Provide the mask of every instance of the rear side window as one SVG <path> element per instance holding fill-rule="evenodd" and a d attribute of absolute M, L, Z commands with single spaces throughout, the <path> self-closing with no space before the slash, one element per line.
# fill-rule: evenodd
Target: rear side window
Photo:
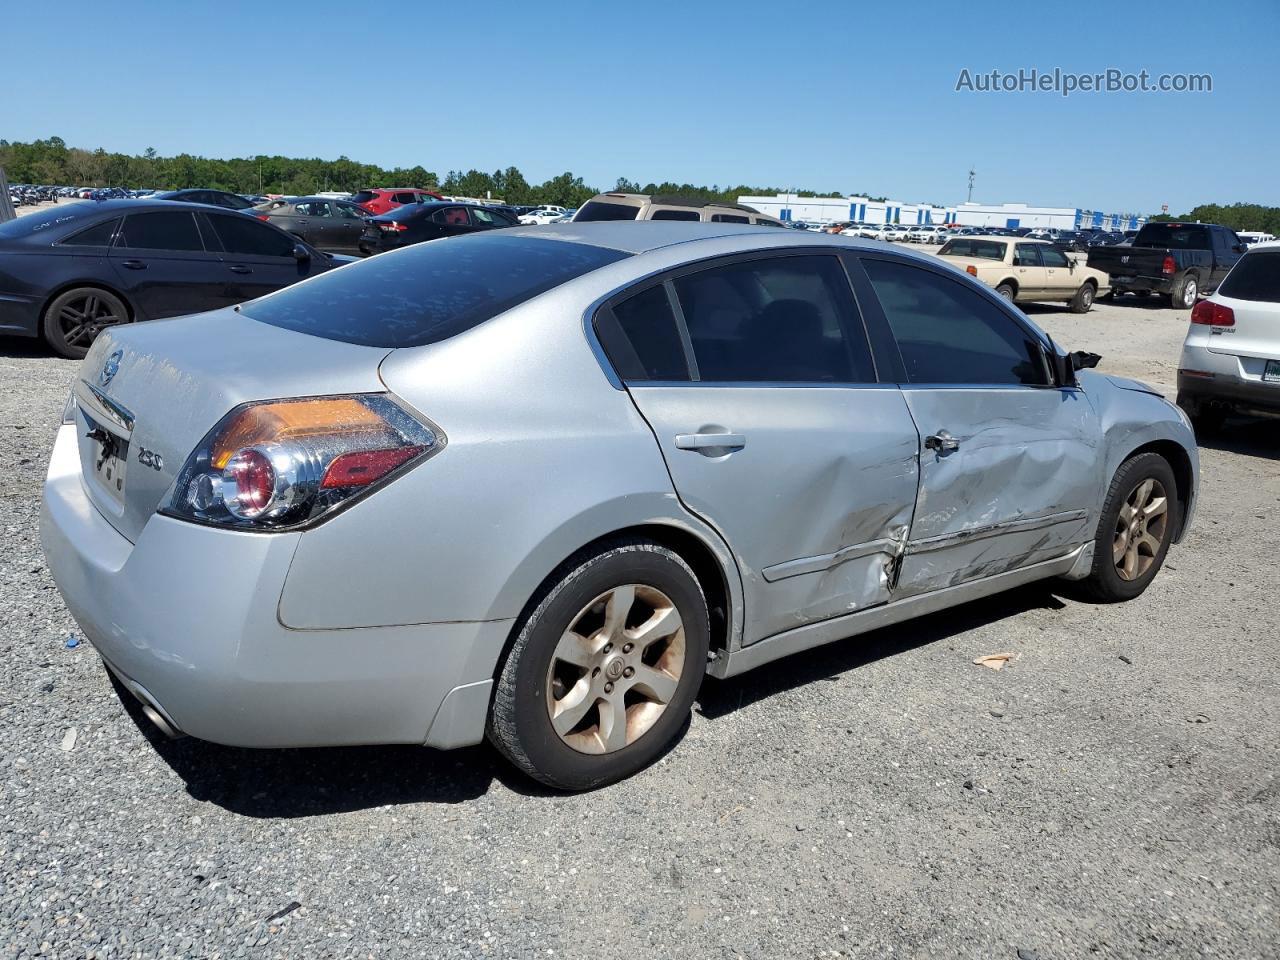
<path fill-rule="evenodd" d="M 419 201 L 419 196 L 412 193 L 396 193 L 393 198 L 394 202 L 401 204 L 411 204 Z"/>
<path fill-rule="evenodd" d="M 1275 303 L 1280 303 L 1280 250 L 1261 252 L 1252 252 L 1242 257 L 1223 282 L 1219 291 L 1222 296 L 1244 300 Z"/>
<path fill-rule="evenodd" d="M 78 246 L 109 246 L 114 235 L 120 223 L 120 218 L 115 218 L 77 232 L 61 241 L 61 245 Z"/>
<path fill-rule="evenodd" d="M 961 282 L 907 264 L 866 258 L 862 261 L 899 348 L 910 382 L 940 384 L 1048 385 L 1049 377 L 1038 340 L 994 303 Z"/>
<path fill-rule="evenodd" d="M 868 347 L 844 269 L 835 256 L 796 256 L 743 261 L 681 277 L 674 281 L 696 362 L 698 380 L 726 382 L 872 382 L 876 378 Z"/>
<path fill-rule="evenodd" d="M 196 226 L 194 215 L 187 210 L 136 214 L 125 217 L 123 228 L 115 246 L 125 248 L 176 251 L 204 251 L 204 246 Z"/>
<path fill-rule="evenodd" d="M 212 214 L 208 217 L 225 253 L 243 256 L 292 257 L 295 241 L 283 233 L 247 216 L 239 215 L 233 216 Z"/>
<path fill-rule="evenodd" d="M 711 219 L 714 222 L 748 224 L 750 219 L 746 216 L 725 214 L 714 214 Z"/>
<path fill-rule="evenodd" d="M 1023 266 L 1038 267 L 1042 265 L 1041 254 L 1041 244 L 1020 243 L 1015 245 L 1014 265 Z"/>
<path fill-rule="evenodd" d="M 700 214 L 698 211 L 690 210 L 662 209 L 653 212 L 649 219 L 653 220 L 684 221 L 700 221 Z"/>
<path fill-rule="evenodd" d="M 574 219 L 579 222 L 635 220 L 640 209 L 636 206 L 595 201 L 589 201 L 579 210 Z"/>
<path fill-rule="evenodd" d="M 241 313 L 265 323 L 329 339 L 384 348 L 412 347 L 446 340 L 570 280 L 630 256 L 620 251 L 575 243 L 505 235 L 503 231 L 486 231 L 464 237 L 415 245 L 391 255 L 378 256 L 331 271 L 242 306 Z"/>
<path fill-rule="evenodd" d="M 596 329 L 606 353 L 619 375 L 627 381 L 685 381 L 689 379 L 689 371 L 677 323 L 665 285 L 658 284 L 619 303 L 610 310 L 602 311 L 596 322 Z"/>

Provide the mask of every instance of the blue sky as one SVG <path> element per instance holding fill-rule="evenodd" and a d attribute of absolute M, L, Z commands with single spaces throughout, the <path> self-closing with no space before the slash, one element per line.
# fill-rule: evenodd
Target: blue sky
<path fill-rule="evenodd" d="M 150 145 L 165 154 L 339 156 L 390 166 L 420 164 L 433 171 L 517 165 L 532 182 L 570 170 L 603 189 L 622 176 L 643 182 L 739 183 L 867 192 L 906 201 L 963 201 L 970 164 L 978 170 L 974 199 L 1153 213 L 1166 203 L 1175 214 L 1202 202 L 1280 203 L 1280 114 L 1274 84 L 1280 16 L 1278 1 L 1133 3 L 1051 0 L 1029 3 L 698 2 L 425 4 L 399 1 L 371 3 L 115 2 L 18 4 L 6 14 L 7 49 L 0 61 L 0 137 L 17 141 L 58 134 L 72 145 L 139 153 Z M 1056 68 L 1081 74 L 1105 70 L 1212 74 L 1213 93 L 1187 93 L 956 93 L 961 68 L 973 73 Z"/>

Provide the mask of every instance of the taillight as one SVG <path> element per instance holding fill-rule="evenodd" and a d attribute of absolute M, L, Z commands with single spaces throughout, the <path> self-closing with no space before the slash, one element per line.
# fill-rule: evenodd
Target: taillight
<path fill-rule="evenodd" d="M 1166 256 L 1163 261 L 1162 268 L 1162 274 L 1166 276 L 1171 276 L 1175 274 L 1177 269 L 1175 259 L 1171 256 Z"/>
<path fill-rule="evenodd" d="M 385 232 L 403 232 L 407 230 L 408 226 L 402 223 L 391 221 L 393 222 L 383 222 L 379 223 L 379 228 Z"/>
<path fill-rule="evenodd" d="M 1232 308 L 1207 300 L 1198 303 L 1192 310 L 1191 323 L 1213 326 L 1228 327 L 1236 325 Z"/>
<path fill-rule="evenodd" d="M 444 448 L 445 438 L 435 425 L 425 424 L 383 393 L 248 403 L 235 408 L 206 436 L 184 465 L 165 513 L 183 519 L 261 530 L 293 529 L 312 523 Z"/>
<path fill-rule="evenodd" d="M 978 276 L 977 268 L 973 265 L 968 265 L 965 272 L 970 275 L 976 277 Z"/>
<path fill-rule="evenodd" d="M 257 219 L 261 221 L 269 221 L 270 217 L 266 215 L 257 215 Z"/>

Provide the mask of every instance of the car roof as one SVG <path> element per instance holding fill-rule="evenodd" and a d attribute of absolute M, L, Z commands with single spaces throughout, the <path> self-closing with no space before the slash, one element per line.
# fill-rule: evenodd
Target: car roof
<path fill-rule="evenodd" d="M 769 242 L 756 244 L 763 247 L 828 246 L 884 251 L 883 245 L 838 235 L 779 229 L 775 226 L 762 226 L 727 223 L 676 221 L 595 221 L 508 228 L 502 231 L 504 235 L 516 235 L 557 240 L 609 248 L 633 254 L 642 254 L 675 245 L 702 241 L 711 246 L 717 241 L 745 238 Z M 911 251 L 900 251 L 909 256 Z"/>

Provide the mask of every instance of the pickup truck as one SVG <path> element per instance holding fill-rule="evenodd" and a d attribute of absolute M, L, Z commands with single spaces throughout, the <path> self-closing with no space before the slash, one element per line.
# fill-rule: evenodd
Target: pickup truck
<path fill-rule="evenodd" d="M 1089 250 L 1088 266 L 1110 275 L 1113 296 L 1127 291 L 1140 294 L 1159 293 L 1177 308 L 1192 308 L 1201 294 L 1211 294 L 1234 265 L 1246 248 L 1233 231 L 1220 225 L 1197 223 L 1151 222 L 1142 227 L 1129 245 L 1095 247 Z"/>

